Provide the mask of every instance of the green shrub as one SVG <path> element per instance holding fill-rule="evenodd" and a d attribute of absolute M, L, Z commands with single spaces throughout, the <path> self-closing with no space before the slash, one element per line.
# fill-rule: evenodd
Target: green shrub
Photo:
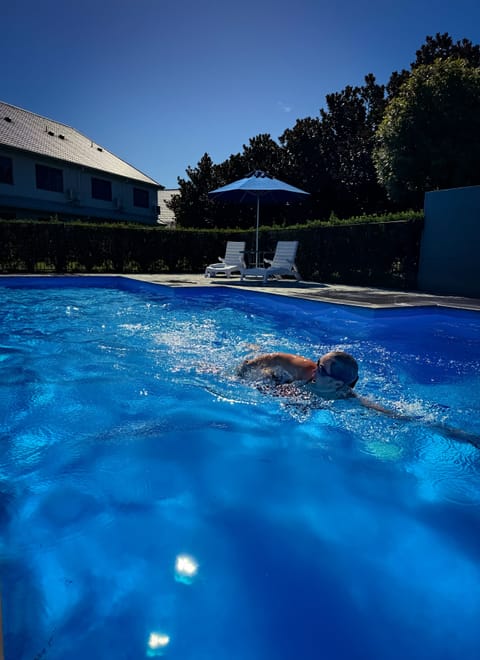
<path fill-rule="evenodd" d="M 206 264 L 218 261 L 218 257 L 224 254 L 226 240 L 245 240 L 249 251 L 255 248 L 255 232 L 235 229 L 170 229 L 129 224 L 97 223 L 78 221 L 64 223 L 53 221 L 17 220 L 0 220 L 0 271 L 4 273 L 39 273 L 44 272 L 77 273 L 203 273 Z M 304 279 L 309 280 L 373 286 L 389 286 L 397 288 L 415 288 L 423 214 L 415 211 L 379 216 L 361 216 L 344 220 L 332 217 L 327 221 L 318 221 L 292 227 L 260 227 L 260 250 L 273 252 L 278 240 L 299 240 L 297 264 Z"/>

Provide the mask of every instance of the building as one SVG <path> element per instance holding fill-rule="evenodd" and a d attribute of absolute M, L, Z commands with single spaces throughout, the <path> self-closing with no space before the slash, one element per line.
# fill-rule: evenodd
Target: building
<path fill-rule="evenodd" d="M 165 189 L 158 192 L 158 199 L 159 215 L 158 222 L 162 225 L 168 227 L 174 227 L 176 222 L 175 215 L 173 211 L 167 206 L 167 202 L 171 200 L 173 196 L 178 195 L 181 191 L 178 189 Z"/>
<path fill-rule="evenodd" d="M 65 220 L 79 218 L 101 219 L 119 221 L 132 221 L 145 224 L 157 224 L 159 212 L 157 194 L 163 188 L 155 181 L 71 127 L 0 101 L 0 218 L 47 218 L 56 217 Z"/>

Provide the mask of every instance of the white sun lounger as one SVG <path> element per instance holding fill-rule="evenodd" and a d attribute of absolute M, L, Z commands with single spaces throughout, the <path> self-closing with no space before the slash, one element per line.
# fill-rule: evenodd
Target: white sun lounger
<path fill-rule="evenodd" d="M 205 270 L 205 277 L 215 277 L 219 274 L 223 274 L 229 278 L 233 273 L 237 271 L 240 273 L 246 266 L 244 258 L 245 246 L 245 242 L 237 241 L 228 241 L 226 247 L 225 258 L 219 257 L 220 262 L 208 265 Z"/>
<path fill-rule="evenodd" d="M 265 284 L 270 276 L 279 279 L 283 276 L 294 276 L 297 281 L 301 279 L 298 269 L 295 263 L 295 258 L 298 246 L 298 241 L 278 241 L 276 247 L 275 254 L 272 260 L 264 259 L 268 265 L 264 267 L 245 268 L 241 270 L 241 280 L 250 276 L 257 277 L 262 276 Z"/>

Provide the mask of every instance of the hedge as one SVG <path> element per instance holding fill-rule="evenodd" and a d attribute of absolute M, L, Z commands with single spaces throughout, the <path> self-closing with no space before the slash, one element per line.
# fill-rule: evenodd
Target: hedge
<path fill-rule="evenodd" d="M 253 249 L 255 240 L 254 232 L 228 229 L 218 230 L 171 229 L 130 225 L 49 222 L 41 221 L 0 220 L 0 273 L 203 273 L 206 264 L 216 261 L 224 253 L 226 240 L 246 240 L 248 249 Z M 304 279 L 358 285 L 383 286 L 401 289 L 415 289 L 416 283 L 420 243 L 423 221 L 421 214 L 411 214 L 409 218 L 395 219 L 362 218 L 355 222 L 334 221 L 287 228 L 260 228 L 260 250 L 273 252 L 278 240 L 299 240 L 297 264 Z"/>

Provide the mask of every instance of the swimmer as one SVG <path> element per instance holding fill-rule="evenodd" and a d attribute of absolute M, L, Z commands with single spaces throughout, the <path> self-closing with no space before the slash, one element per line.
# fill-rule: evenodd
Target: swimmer
<path fill-rule="evenodd" d="M 333 399 L 346 398 L 354 396 L 353 390 L 358 380 L 358 364 L 352 356 L 342 351 L 332 351 L 320 357 L 317 362 L 304 357 L 287 353 L 273 353 L 261 355 L 251 359 L 246 359 L 240 366 L 237 372 L 239 376 L 254 380 L 259 380 L 267 384 L 277 385 L 296 382 L 302 382 L 311 385 L 316 394 L 324 398 Z"/>
<path fill-rule="evenodd" d="M 273 353 L 260 355 L 252 359 L 246 359 L 237 370 L 237 375 L 263 384 L 276 386 L 297 382 L 307 384 L 315 394 L 325 399 L 339 399 L 354 398 L 363 406 L 392 418 L 400 421 L 420 423 L 435 430 L 445 436 L 474 446 L 480 449 L 480 437 L 471 434 L 460 429 L 450 427 L 445 424 L 418 419 L 394 410 L 385 408 L 377 403 L 357 394 L 353 390 L 359 378 L 359 371 L 357 361 L 348 353 L 341 351 L 331 351 L 320 357 L 317 362 L 301 356 L 287 353 Z"/>

